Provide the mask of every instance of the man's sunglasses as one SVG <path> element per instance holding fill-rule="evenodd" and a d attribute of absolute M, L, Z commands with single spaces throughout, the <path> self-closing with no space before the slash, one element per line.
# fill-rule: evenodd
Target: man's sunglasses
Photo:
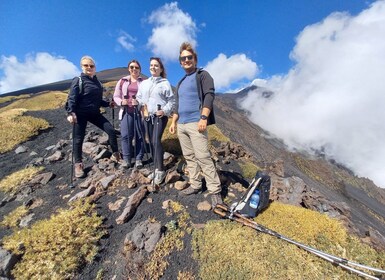
<path fill-rule="evenodd" d="M 190 61 L 193 59 L 193 55 L 189 55 L 187 56 L 180 56 L 179 59 L 181 61 L 185 61 L 190 60 Z"/>

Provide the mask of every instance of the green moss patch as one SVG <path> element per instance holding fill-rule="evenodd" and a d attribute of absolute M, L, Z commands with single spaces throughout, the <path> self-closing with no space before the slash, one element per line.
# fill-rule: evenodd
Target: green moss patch
<path fill-rule="evenodd" d="M 204 229 L 193 231 L 193 244 L 194 256 L 200 264 L 199 278 L 204 279 L 317 279 L 362 279 L 332 264 L 289 243 L 272 236 L 228 220 L 209 222 Z M 288 205 L 273 203 L 269 208 L 257 217 L 257 222 L 288 237 L 329 253 L 348 258 L 353 261 L 361 262 L 374 267 L 383 267 L 385 259 L 384 253 L 379 253 L 368 246 L 363 244 L 356 238 L 349 237 L 340 223 L 316 212 Z"/>
<path fill-rule="evenodd" d="M 4 217 L 4 219 L 0 222 L 0 226 L 6 227 L 9 228 L 16 228 L 20 222 L 22 218 L 26 216 L 27 215 L 29 211 L 27 207 L 25 206 L 20 206 Z"/>
<path fill-rule="evenodd" d="M 17 145 L 26 141 L 33 136 L 37 135 L 40 130 L 46 129 L 50 127 L 49 123 L 46 120 L 32 117 L 30 116 L 23 116 L 25 109 L 13 109 L 0 113 L 0 135 L 2 135 L 0 139 L 0 154 L 11 150 Z"/>
<path fill-rule="evenodd" d="M 41 171 L 44 170 L 44 167 L 28 167 L 28 168 L 17 171 L 7 176 L 0 181 L 0 191 L 2 191 L 8 193 L 16 193 L 23 184 L 31 180 L 37 174 Z"/>
<path fill-rule="evenodd" d="M 31 111 L 37 111 L 55 109 L 62 107 L 65 103 L 68 95 L 66 93 L 59 91 L 51 91 L 44 93 L 35 95 L 31 97 L 27 98 L 20 99 L 13 102 L 11 104 L 0 109 L 0 112 L 4 112 L 13 109 L 25 109 Z"/>
<path fill-rule="evenodd" d="M 96 254 L 98 249 L 97 245 L 98 241 L 105 233 L 99 229 L 102 222 L 102 218 L 98 217 L 91 204 L 79 201 L 69 210 L 60 210 L 48 220 L 43 220 L 36 223 L 30 228 L 21 230 L 3 239 L 3 247 L 21 256 L 21 260 L 17 263 L 12 271 L 13 276 L 17 279 L 72 279 L 75 271 L 87 262 L 91 262 Z"/>

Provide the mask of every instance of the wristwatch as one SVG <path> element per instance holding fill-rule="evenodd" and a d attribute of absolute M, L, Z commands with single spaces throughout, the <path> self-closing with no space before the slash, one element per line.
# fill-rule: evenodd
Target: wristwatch
<path fill-rule="evenodd" d="M 204 115 L 202 115 L 201 114 L 200 119 L 205 120 L 207 120 L 208 117 Z"/>

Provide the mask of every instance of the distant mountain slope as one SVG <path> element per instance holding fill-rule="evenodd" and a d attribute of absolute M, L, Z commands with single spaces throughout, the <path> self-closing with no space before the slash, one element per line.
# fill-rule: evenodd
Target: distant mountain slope
<path fill-rule="evenodd" d="M 44 91 L 62 91 L 67 90 L 70 86 L 72 79 L 69 79 L 61 81 L 37 86 L 20 90 L 15 91 L 0 95 L 0 97 L 11 96 L 17 96 L 23 94 L 31 94 L 38 93 Z M 111 81 L 117 81 L 122 77 L 128 74 L 126 67 L 120 67 L 118 68 L 110 69 L 101 71 L 96 73 L 97 76 L 103 83 Z"/>
<path fill-rule="evenodd" d="M 240 144 L 256 158 L 259 166 L 263 168 L 277 159 L 282 159 L 284 163 L 285 176 L 295 176 L 301 178 L 305 182 L 308 187 L 315 189 L 331 201 L 335 201 L 350 208 L 351 219 L 357 227 L 362 235 L 368 232 L 368 226 L 378 231 L 385 237 L 385 190 L 376 186 L 372 181 L 365 178 L 359 178 L 353 175 L 350 171 L 343 167 L 319 157 L 288 151 L 283 142 L 269 135 L 269 133 L 251 122 L 247 117 L 246 112 L 242 111 L 237 104 L 240 99 L 246 96 L 248 89 L 244 89 L 240 94 L 218 94 L 215 102 L 215 108 L 217 124 L 222 131 L 233 141 Z"/>

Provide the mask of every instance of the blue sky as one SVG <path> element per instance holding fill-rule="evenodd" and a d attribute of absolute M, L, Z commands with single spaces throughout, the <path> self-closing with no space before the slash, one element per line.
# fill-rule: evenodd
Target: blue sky
<path fill-rule="evenodd" d="M 143 74 L 148 75 L 149 57 L 158 56 L 164 60 L 171 84 L 175 85 L 184 74 L 178 62 L 178 50 L 182 41 L 189 41 L 197 47 L 200 68 L 205 67 L 214 77 L 217 92 L 235 92 L 249 85 L 259 85 L 257 90 L 250 93 L 240 106 L 247 111 L 250 119 L 276 137 L 282 139 L 291 150 L 322 151 L 328 159 L 333 159 L 351 169 L 359 176 L 370 178 L 379 186 L 385 187 L 385 35 L 385 0 L 243 0 L 146 1 L 14 0 L 0 0 L 0 94 L 20 89 L 74 77 L 80 73 L 79 60 L 83 55 L 91 55 L 97 62 L 97 71 L 126 66 L 128 61 L 135 58 L 141 62 Z M 264 87 L 275 92 L 271 99 L 261 98 L 259 92 Z"/>
<path fill-rule="evenodd" d="M 220 92 L 240 89 L 256 78 L 265 78 L 288 72 L 293 65 L 290 54 L 295 44 L 296 36 L 307 26 L 319 22 L 332 13 L 338 11 L 346 11 L 353 15 L 365 9 L 373 1 L 353 0 L 300 0 L 286 1 L 282 0 L 216 1 L 145 1 L 117 0 L 105 1 L 43 0 L 1 0 L 0 5 L 1 16 L 0 20 L 0 94 L 19 89 L 73 77 L 80 71 L 78 62 L 81 56 L 87 54 L 95 58 L 98 71 L 127 65 L 128 60 L 135 58 L 141 62 L 144 74 L 148 75 L 148 59 L 152 56 L 159 56 L 165 60 L 170 82 L 175 85 L 183 74 L 177 60 L 179 44 L 187 39 L 196 45 L 199 56 L 199 66 L 204 67 L 208 66 L 216 80 L 216 87 Z"/>

